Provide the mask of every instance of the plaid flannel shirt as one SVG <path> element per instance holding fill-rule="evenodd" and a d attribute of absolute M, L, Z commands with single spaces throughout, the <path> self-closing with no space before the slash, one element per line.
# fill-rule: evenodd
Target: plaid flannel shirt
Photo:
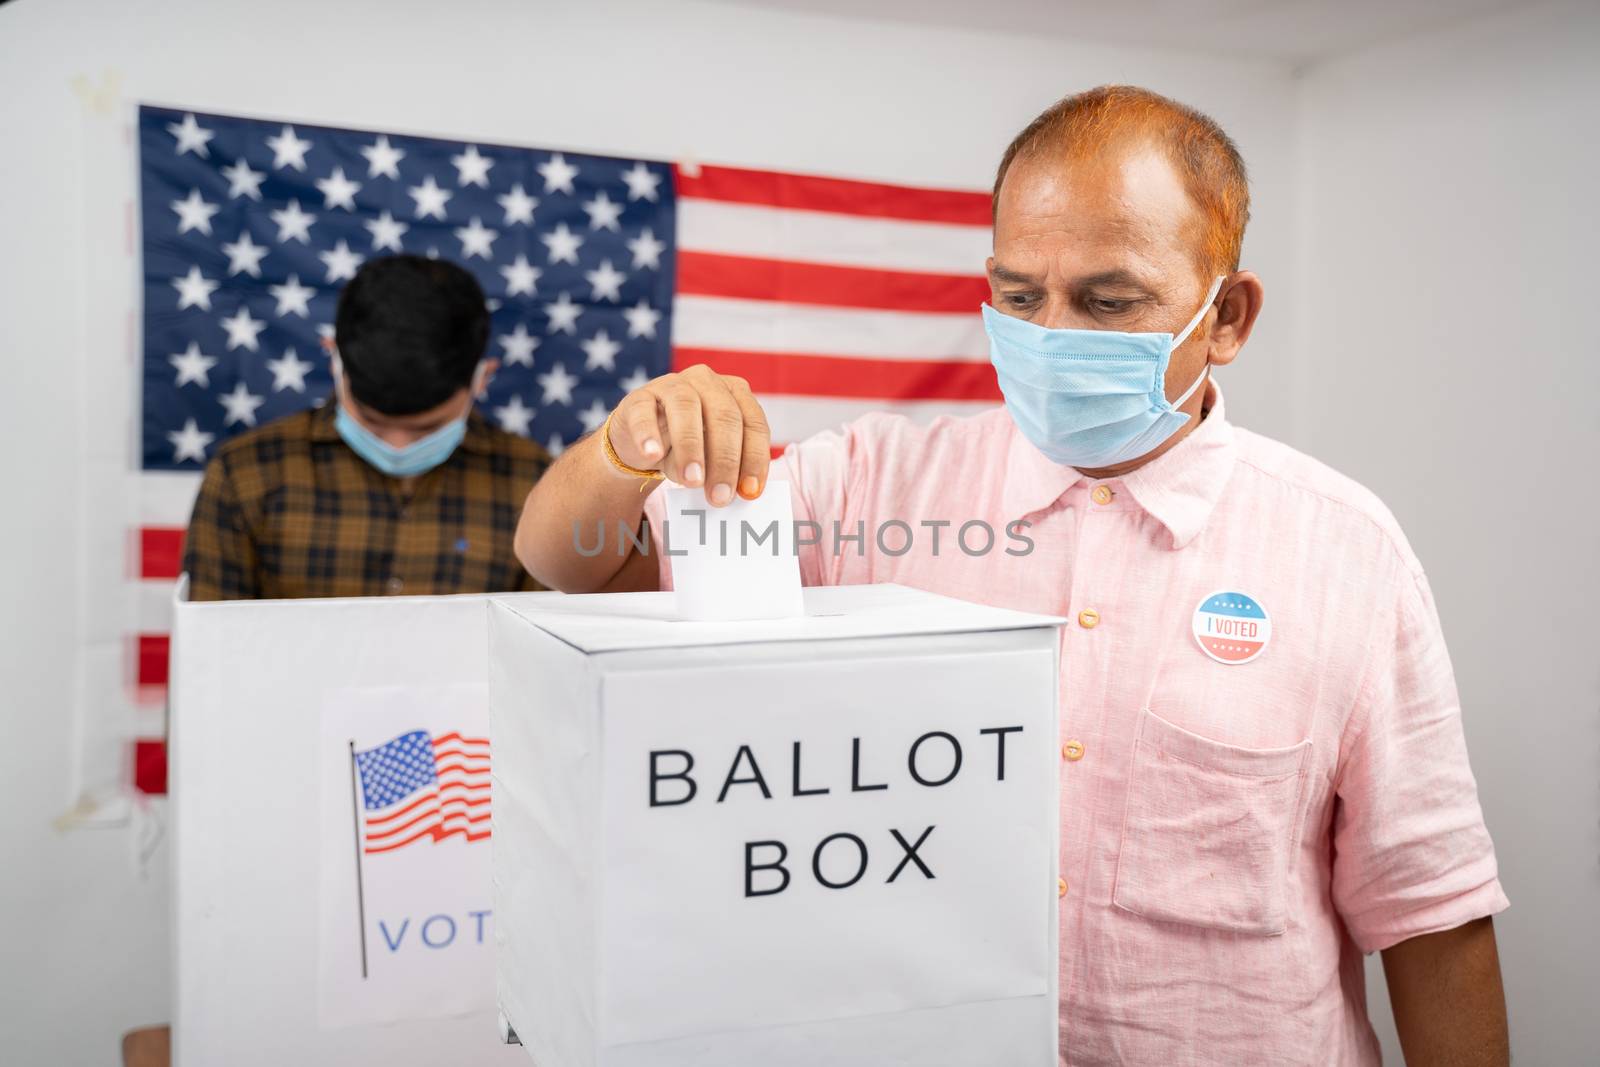
<path fill-rule="evenodd" d="M 513 555 L 513 538 L 525 496 L 551 461 L 541 446 L 491 426 L 475 411 L 469 415 L 465 440 L 442 466 L 410 480 L 385 476 L 357 456 L 336 433 L 332 403 L 266 423 L 223 444 L 208 463 L 183 548 L 191 601 L 210 600 L 440 594 L 518 591 L 540 588 Z"/>

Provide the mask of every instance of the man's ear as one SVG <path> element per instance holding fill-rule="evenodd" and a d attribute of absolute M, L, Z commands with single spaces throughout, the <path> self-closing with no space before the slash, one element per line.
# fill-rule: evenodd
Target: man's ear
<path fill-rule="evenodd" d="M 1224 366 L 1232 362 L 1248 339 L 1263 305 L 1264 289 L 1260 278 L 1250 271 L 1238 271 L 1227 277 L 1220 290 L 1217 301 L 1217 317 L 1208 336 L 1208 362 L 1214 366 Z"/>

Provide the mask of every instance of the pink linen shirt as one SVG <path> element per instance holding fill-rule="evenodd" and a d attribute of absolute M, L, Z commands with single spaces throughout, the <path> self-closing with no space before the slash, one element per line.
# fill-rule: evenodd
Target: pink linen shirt
<path fill-rule="evenodd" d="M 797 519 L 818 523 L 821 543 L 800 551 L 805 584 L 896 582 L 963 599 L 1070 618 L 1061 647 L 1060 1059 L 1063 1064 L 1376 1064 L 1381 1057 L 1365 1011 L 1362 954 L 1498 912 L 1507 906 L 1469 768 L 1453 675 L 1426 578 L 1391 514 L 1369 491 L 1288 447 L 1230 425 L 1217 387 L 1209 385 L 1209 415 L 1184 441 L 1136 472 L 1099 482 L 1050 461 L 1018 434 L 1004 409 L 922 425 L 878 414 L 788 448 L 772 475 L 789 479 Z M 1238 608 L 1244 595 L 1268 617 L 1239 639 L 1211 637 L 1220 660 L 1203 649 L 1193 623 L 1202 604 Z"/>

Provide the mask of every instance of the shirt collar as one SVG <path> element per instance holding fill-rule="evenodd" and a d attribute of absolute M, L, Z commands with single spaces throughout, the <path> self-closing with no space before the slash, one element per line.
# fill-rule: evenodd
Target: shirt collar
<path fill-rule="evenodd" d="M 335 423 L 335 412 L 336 402 L 331 397 L 323 400 L 312 411 L 310 438 L 313 442 L 341 442 Z M 484 454 L 492 452 L 492 433 L 488 423 L 474 407 L 469 413 L 464 437 L 459 447 L 469 452 Z"/>
<path fill-rule="evenodd" d="M 1203 530 L 1233 471 L 1236 449 L 1233 428 L 1226 418 L 1221 388 L 1214 381 L 1208 382 L 1208 412 L 1202 423 L 1170 450 L 1136 470 L 1107 482 L 1120 483 L 1140 506 L 1168 530 L 1174 548 L 1184 548 Z M 1016 430 L 1013 423 L 1003 498 L 1007 515 L 1015 520 L 1048 507 L 1077 484 L 1088 479 L 1077 469 L 1053 463 Z"/>
<path fill-rule="evenodd" d="M 1235 431 L 1226 418 L 1221 388 L 1213 381 L 1207 384 L 1208 414 L 1197 427 L 1169 451 L 1119 479 L 1138 504 L 1169 531 L 1174 549 L 1184 548 L 1204 529 L 1232 474 L 1236 455 Z"/>
<path fill-rule="evenodd" d="M 1056 463 L 1047 457 L 1018 431 L 1008 413 L 1005 417 L 1010 434 L 1003 500 L 1008 522 L 1048 508 L 1077 483 L 1086 479 L 1077 469 Z"/>

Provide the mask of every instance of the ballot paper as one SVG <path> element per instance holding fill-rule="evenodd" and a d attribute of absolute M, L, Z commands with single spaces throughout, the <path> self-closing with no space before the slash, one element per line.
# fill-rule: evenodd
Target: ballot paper
<path fill-rule="evenodd" d="M 665 490 L 665 524 L 661 544 L 671 569 L 677 615 L 680 619 L 729 621 L 794 617 L 804 614 L 789 482 L 773 479 L 758 498 L 750 501 L 737 496 L 725 507 L 709 505 L 703 489 L 668 484 Z"/>

